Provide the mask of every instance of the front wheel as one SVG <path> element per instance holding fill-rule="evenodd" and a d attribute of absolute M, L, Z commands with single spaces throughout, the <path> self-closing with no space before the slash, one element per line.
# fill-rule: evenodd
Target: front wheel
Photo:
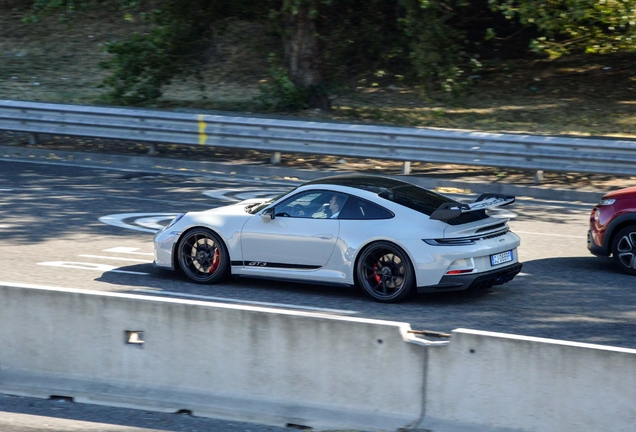
<path fill-rule="evenodd" d="M 414 289 L 414 274 L 412 265 L 406 253 L 399 247 L 389 242 L 378 242 L 372 244 L 363 250 L 358 260 L 356 268 L 357 280 L 363 291 L 375 301 L 389 303 L 401 301 L 411 295 Z"/>
<path fill-rule="evenodd" d="M 195 282 L 200 283 L 213 283 L 219 281 L 227 274 L 229 267 L 229 259 L 226 247 L 218 235 L 210 230 L 203 228 L 199 228 L 191 230 L 185 234 L 179 243 L 178 250 L 178 256 L 180 267 L 189 278 Z"/>
<path fill-rule="evenodd" d="M 612 254 L 615 261 L 623 272 L 632 275 L 636 275 L 636 226 L 628 226 L 619 231 L 614 239 L 612 246 Z"/>

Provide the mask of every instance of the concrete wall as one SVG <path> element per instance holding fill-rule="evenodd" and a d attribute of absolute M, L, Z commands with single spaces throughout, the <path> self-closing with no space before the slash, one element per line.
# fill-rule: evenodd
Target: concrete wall
<path fill-rule="evenodd" d="M 39 397 L 55 395 L 75 397 L 75 401 L 167 411 L 190 410 L 195 415 L 251 421 L 276 425 L 295 424 L 324 428 L 394 429 L 416 423 L 420 420 L 423 407 L 425 348 L 406 333 L 410 327 L 405 324 L 251 307 L 75 290 L 35 289 L 0 286 L 0 392 Z M 126 344 L 126 331 L 143 331 L 144 344 Z"/>
<path fill-rule="evenodd" d="M 172 412 L 186 409 L 197 415 L 278 425 L 295 424 L 321 429 L 394 430 L 414 426 L 436 432 L 461 431 L 620 432 L 636 429 L 636 350 L 460 329 L 454 331 L 450 343 L 429 344 L 408 334 L 409 324 L 242 306 L 89 291 L 0 286 L 0 392 L 37 397 L 70 396 L 77 401 Z M 143 344 L 126 344 L 126 331 L 142 331 Z"/>
<path fill-rule="evenodd" d="M 466 430 L 482 429 L 493 430 L 497 428 L 529 431 L 554 432 L 574 431 L 579 432 L 636 431 L 636 350 L 471 330 L 459 329 L 454 331 L 449 346 L 431 348 L 427 372 L 427 388 L 425 426 L 437 430 L 445 430 L 450 424 L 455 430 L 463 424 Z"/>

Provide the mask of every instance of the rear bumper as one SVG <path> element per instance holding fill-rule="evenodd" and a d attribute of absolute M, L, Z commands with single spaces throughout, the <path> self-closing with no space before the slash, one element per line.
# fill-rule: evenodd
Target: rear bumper
<path fill-rule="evenodd" d="M 418 293 L 426 293 L 456 291 L 471 289 L 483 289 L 509 282 L 519 273 L 522 267 L 522 263 L 517 263 L 503 268 L 475 274 L 462 275 L 444 276 L 438 285 L 418 287 L 417 290 Z"/>

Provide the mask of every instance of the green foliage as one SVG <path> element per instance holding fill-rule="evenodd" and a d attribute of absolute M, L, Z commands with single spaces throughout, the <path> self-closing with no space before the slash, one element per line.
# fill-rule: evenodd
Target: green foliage
<path fill-rule="evenodd" d="M 107 44 L 106 51 L 113 56 L 108 61 L 103 63 L 103 67 L 113 72 L 102 84 L 110 89 L 105 97 L 108 102 L 120 104 L 139 104 L 159 98 L 162 94 L 161 89 L 163 85 L 169 84 L 174 77 L 190 73 L 195 74 L 200 68 L 203 62 L 203 55 L 213 36 L 215 26 L 227 17 L 238 16 L 255 19 L 263 10 L 256 7 L 248 0 L 233 0 L 230 4 L 222 0 L 164 0 L 160 7 L 147 16 L 154 26 L 152 31 L 143 35 L 137 34 L 127 40 Z"/>
<path fill-rule="evenodd" d="M 32 6 L 32 12 L 24 21 L 26 22 L 35 23 L 39 21 L 41 15 L 56 11 L 60 11 L 65 15 L 70 15 L 78 8 L 86 8 L 90 4 L 96 3 L 97 0 L 85 0 L 77 2 L 72 0 L 35 0 Z"/>
<path fill-rule="evenodd" d="M 166 42 L 165 28 L 160 27 L 155 29 L 148 35 L 142 35 L 136 34 L 126 41 L 108 44 L 105 50 L 114 56 L 109 61 L 104 63 L 102 67 L 113 70 L 111 75 L 102 84 L 111 88 L 110 92 L 105 97 L 107 102 L 125 105 L 135 104 L 160 98 L 162 85 L 167 84 L 178 71 L 178 63 L 167 61 L 170 54 L 170 46 Z"/>
<path fill-rule="evenodd" d="M 600 54 L 636 50 L 636 0 L 489 0 L 491 7 L 495 10 L 500 11 L 509 19 L 518 19 L 523 25 L 536 27 L 542 35 L 532 42 L 532 48 L 539 52 L 544 52 L 553 57 L 557 57 L 574 52 L 582 52 Z"/>
<path fill-rule="evenodd" d="M 401 22 L 409 41 L 409 54 L 414 71 L 418 77 L 424 80 L 424 84 L 433 82 L 438 84 L 446 91 L 455 95 L 461 94 L 471 83 L 469 76 L 479 70 L 481 65 L 476 56 L 467 54 L 464 47 L 465 33 L 459 23 L 460 10 L 467 6 L 466 2 L 459 0 L 401 0 L 406 12 Z"/>
<path fill-rule="evenodd" d="M 274 55 L 269 55 L 269 61 L 270 65 L 269 72 L 270 80 L 266 83 L 262 84 L 260 88 L 260 94 L 257 99 L 265 111 L 295 111 L 307 108 L 308 95 L 308 91 L 299 88 L 294 84 L 287 71 L 279 62 Z"/>
<path fill-rule="evenodd" d="M 62 18 L 66 19 L 78 10 L 85 10 L 93 7 L 97 7 L 106 5 L 112 7 L 128 8 L 137 6 L 140 0 L 34 0 L 31 9 L 31 14 L 25 20 L 25 22 L 34 23 L 38 22 L 43 15 L 59 12 Z"/>
<path fill-rule="evenodd" d="M 406 66 L 405 57 L 407 46 L 404 33 L 399 28 L 400 9 L 396 1 L 372 0 L 350 0 L 329 3 L 323 5 L 316 18 L 325 69 L 325 75 L 328 80 L 339 81 L 373 73 L 378 70 L 386 70 L 388 75 L 403 74 Z"/>
<path fill-rule="evenodd" d="M 270 82 L 262 88 L 261 102 L 270 109 L 291 110 L 306 108 L 308 100 L 325 99 L 325 88 L 354 79 L 373 76 L 374 82 L 400 79 L 415 80 L 425 88 L 439 86 L 453 94 L 460 94 L 471 81 L 467 78 L 480 66 L 476 57 L 466 54 L 461 15 L 471 5 L 464 0 L 235 0 L 163 0 L 157 3 L 146 0 L 35 0 L 34 11 L 57 10 L 73 11 L 76 7 L 102 3 L 117 4 L 120 9 L 156 4 L 158 9 L 147 15 L 152 24 L 152 30 L 145 34 L 136 34 L 128 39 L 108 44 L 105 51 L 112 56 L 102 65 L 112 73 L 102 84 L 109 89 L 107 100 L 120 104 L 140 104 L 160 97 L 162 87 L 179 75 L 195 73 L 201 65 L 207 46 L 228 17 L 250 20 L 267 20 L 273 30 L 277 30 L 282 41 L 289 37 L 291 26 L 304 21 L 295 19 L 305 13 L 315 28 L 318 45 L 312 53 L 317 66 L 316 75 L 323 79 L 323 83 L 300 89 L 295 75 L 278 63 L 270 63 Z M 132 17 L 130 10 L 125 16 Z"/>
<path fill-rule="evenodd" d="M 461 26 L 460 14 L 469 4 L 461 0 L 342 0 L 318 2 L 315 14 L 320 40 L 325 79 L 331 83 L 345 81 L 352 78 L 369 77 L 373 74 L 373 82 L 396 80 L 415 80 L 426 88 L 441 87 L 454 94 L 461 93 L 470 82 L 467 77 L 480 66 L 476 59 L 464 53 L 464 33 Z M 376 71 L 382 71 L 381 77 L 377 75 Z"/>

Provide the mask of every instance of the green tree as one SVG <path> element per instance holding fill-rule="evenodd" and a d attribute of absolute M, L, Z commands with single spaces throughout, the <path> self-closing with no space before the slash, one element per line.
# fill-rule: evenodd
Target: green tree
<path fill-rule="evenodd" d="M 522 25 L 534 27 L 542 34 L 532 42 L 532 47 L 537 51 L 548 53 L 552 58 L 575 52 L 581 52 L 601 54 L 614 53 L 620 51 L 634 51 L 636 47 L 636 0 L 489 0 L 492 8 L 503 13 L 507 18 L 519 20 Z"/>
<path fill-rule="evenodd" d="M 154 27 L 146 34 L 137 34 L 126 40 L 109 44 L 106 49 L 113 56 L 103 65 L 112 71 L 104 83 L 110 90 L 111 101 L 121 104 L 138 104 L 161 97 L 161 88 L 177 76 L 196 72 L 215 33 L 225 25 L 229 17 L 261 22 L 280 37 L 282 48 L 271 56 L 270 83 L 264 90 L 277 108 L 297 109 L 307 107 L 329 108 L 328 88 L 356 77 L 373 74 L 377 77 L 404 76 L 416 79 L 424 85 L 441 84 L 448 90 L 460 89 L 467 81 L 467 71 L 479 64 L 467 53 L 460 12 L 470 7 L 471 3 L 464 0 L 155 0 L 35 0 L 34 11 L 64 9 L 68 13 L 79 5 L 119 4 L 125 7 L 155 7 L 146 14 Z M 479 7 L 488 9 L 483 0 L 478 0 Z"/>

